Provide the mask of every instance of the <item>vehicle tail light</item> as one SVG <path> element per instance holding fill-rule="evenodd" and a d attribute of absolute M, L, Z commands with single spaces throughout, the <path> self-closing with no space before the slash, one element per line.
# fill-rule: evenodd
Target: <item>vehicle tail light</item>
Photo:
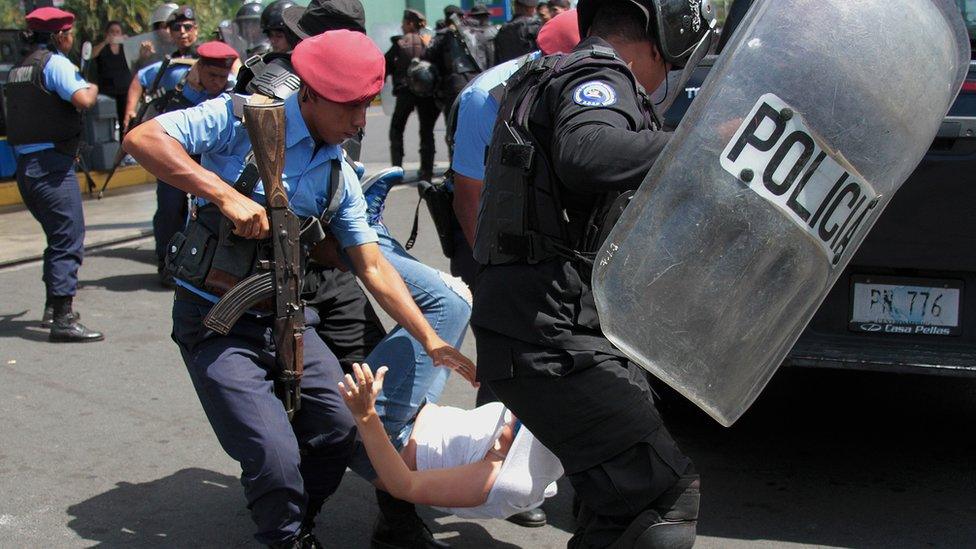
<path fill-rule="evenodd" d="M 976 80 L 966 80 L 963 84 L 961 91 L 961 93 L 976 93 Z"/>

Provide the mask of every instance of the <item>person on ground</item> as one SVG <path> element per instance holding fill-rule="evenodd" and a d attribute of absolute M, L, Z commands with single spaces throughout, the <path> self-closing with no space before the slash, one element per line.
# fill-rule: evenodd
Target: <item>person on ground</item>
<path fill-rule="evenodd" d="M 74 167 L 82 132 L 81 110 L 89 109 L 96 104 L 99 87 L 84 80 L 66 56 L 74 44 L 74 14 L 52 7 L 43 7 L 30 12 L 26 17 L 25 41 L 31 48 L 25 59 L 11 70 L 4 88 L 7 112 L 7 140 L 13 147 L 17 162 L 16 177 L 18 189 L 28 209 L 44 230 L 47 245 L 43 255 L 43 280 L 45 287 L 45 302 L 41 325 L 50 329 L 49 342 L 90 342 L 104 340 L 104 334 L 89 329 L 79 322 L 79 315 L 73 309 L 73 300 L 77 292 L 78 274 L 84 255 L 85 224 L 80 191 Z"/>
<path fill-rule="evenodd" d="M 409 423 L 390 419 L 385 412 L 396 402 L 383 389 L 384 385 L 411 384 L 411 378 L 382 366 L 374 376 L 369 366 L 356 364 L 340 385 L 340 391 L 356 422 L 362 444 L 353 460 L 352 469 L 375 485 L 402 500 L 431 506 L 463 518 L 505 518 L 538 507 L 544 499 L 556 495 L 556 481 L 564 474 L 558 459 L 535 438 L 501 403 L 493 403 L 470 410 L 425 403 L 414 409 Z"/>

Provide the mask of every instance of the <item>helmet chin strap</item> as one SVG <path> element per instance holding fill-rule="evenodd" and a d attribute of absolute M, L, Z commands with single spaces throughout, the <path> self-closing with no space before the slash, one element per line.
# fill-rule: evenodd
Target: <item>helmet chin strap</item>
<path fill-rule="evenodd" d="M 662 114 L 668 110 L 674 102 L 710 48 L 712 39 L 714 35 L 714 31 L 707 31 L 704 36 L 690 55 L 673 89 L 668 88 L 664 97 L 661 102 L 654 105 L 659 108 Z M 669 79 L 667 79 L 669 86 Z"/>

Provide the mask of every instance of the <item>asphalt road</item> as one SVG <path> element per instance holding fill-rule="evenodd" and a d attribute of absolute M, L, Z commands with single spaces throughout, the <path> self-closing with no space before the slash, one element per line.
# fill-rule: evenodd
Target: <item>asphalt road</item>
<path fill-rule="evenodd" d="M 42 293 L 39 263 L 0 270 L 0 547 L 196 547 L 255 546 L 236 466 L 220 449 L 196 399 L 175 346 L 169 339 L 171 294 L 157 286 L 151 242 L 144 240 L 90 254 L 82 270 L 78 306 L 85 322 L 108 333 L 105 343 L 53 346 L 35 324 L 41 313 Z M 667 418 L 683 448 L 694 458 L 704 478 L 699 547 L 851 546 L 856 547 L 976 546 L 976 475 L 973 470 L 976 382 L 970 380 L 821 371 L 788 371 L 778 376 L 750 412 L 732 429 L 723 429 L 676 397 L 665 395 Z M 503 547 L 543 548 L 564 546 L 574 526 L 570 513 L 571 487 L 561 481 L 559 495 L 546 504 L 550 526 L 526 530 L 502 521 L 462 521 L 432 510 L 421 510 L 438 537 L 462 548 Z M 366 548 L 375 514 L 371 487 L 350 472 L 321 515 L 317 532 L 327 547 Z M 408 188 L 393 191 L 385 217 L 394 234 L 405 241 L 416 204 L 416 192 Z M 424 216 L 415 255 L 438 268 L 446 268 L 429 221 Z M 385 116 L 372 115 L 366 155 L 371 163 L 385 160 Z M 443 401 L 470 407 L 475 392 L 452 378 Z M 473 341 L 469 336 L 462 350 L 474 355 Z M 408 150 L 416 150 L 416 137 L 408 139 Z"/>

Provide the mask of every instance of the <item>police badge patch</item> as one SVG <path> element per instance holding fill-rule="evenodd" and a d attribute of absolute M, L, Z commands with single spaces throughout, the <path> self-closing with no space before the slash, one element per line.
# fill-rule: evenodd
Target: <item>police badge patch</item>
<path fill-rule="evenodd" d="M 606 107 L 614 105 L 617 100 L 617 95 L 615 91 L 611 86 L 604 82 L 596 81 L 592 81 L 579 85 L 574 92 L 574 100 L 578 105 L 590 107 Z"/>

